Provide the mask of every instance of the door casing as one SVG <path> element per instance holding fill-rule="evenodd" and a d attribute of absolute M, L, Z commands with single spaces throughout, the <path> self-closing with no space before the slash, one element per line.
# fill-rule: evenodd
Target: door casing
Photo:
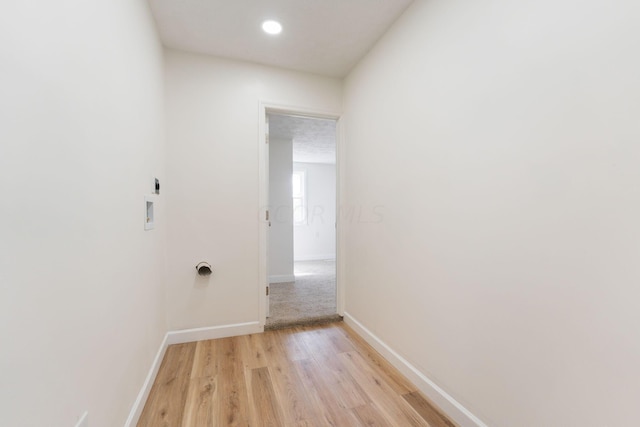
<path fill-rule="evenodd" d="M 344 151 L 343 135 L 344 121 L 340 112 L 322 110 L 305 107 L 286 105 L 264 101 L 260 101 L 259 108 L 259 133 L 258 137 L 259 151 L 259 214 L 259 287 L 259 322 L 264 328 L 268 311 L 268 302 L 267 289 L 269 285 L 268 280 L 268 234 L 269 221 L 267 214 L 269 203 L 269 157 L 267 131 L 267 113 L 274 113 L 305 117 L 331 119 L 336 120 L 336 293 L 337 312 L 341 317 L 344 313 L 345 297 L 345 263 L 343 246 L 345 241 L 343 235 L 344 231 L 341 222 L 340 208 L 343 204 L 344 187 L 343 183 Z"/>

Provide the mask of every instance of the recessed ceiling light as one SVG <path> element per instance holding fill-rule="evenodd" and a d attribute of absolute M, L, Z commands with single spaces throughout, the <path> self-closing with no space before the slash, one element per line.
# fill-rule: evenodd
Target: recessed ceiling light
<path fill-rule="evenodd" d="M 262 23 L 262 28 L 265 32 L 269 34 L 274 35 L 280 34 L 282 30 L 282 26 L 279 22 L 272 20 L 267 20 Z"/>

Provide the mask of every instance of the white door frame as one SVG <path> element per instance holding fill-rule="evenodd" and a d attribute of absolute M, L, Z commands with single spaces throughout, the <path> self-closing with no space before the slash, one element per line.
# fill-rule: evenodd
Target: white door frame
<path fill-rule="evenodd" d="M 260 220 L 259 235 L 259 321 L 262 326 L 266 325 L 267 307 L 267 301 L 266 290 L 268 286 L 268 226 L 269 222 L 267 218 L 266 213 L 269 203 L 268 185 L 269 181 L 268 173 L 269 161 L 265 126 L 267 113 L 274 113 L 317 118 L 336 119 L 336 236 L 336 293 L 337 313 L 342 316 L 344 312 L 344 299 L 345 269 L 343 228 L 341 223 L 340 206 L 344 205 L 342 199 L 344 194 L 342 181 L 344 164 L 343 123 L 340 112 L 322 110 L 305 107 L 286 105 L 274 102 L 260 101 L 259 106 L 259 205 L 260 209 L 259 216 Z"/>

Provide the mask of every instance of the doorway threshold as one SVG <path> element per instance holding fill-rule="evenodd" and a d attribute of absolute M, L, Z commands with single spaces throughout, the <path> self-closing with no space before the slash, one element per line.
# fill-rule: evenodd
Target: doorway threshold
<path fill-rule="evenodd" d="M 272 323 L 268 322 L 265 326 L 265 331 L 270 330 L 274 330 L 290 328 L 300 326 L 311 326 L 344 321 L 343 320 L 343 317 L 337 314 L 332 314 L 334 315 L 329 315 L 291 320 L 277 321 Z"/>

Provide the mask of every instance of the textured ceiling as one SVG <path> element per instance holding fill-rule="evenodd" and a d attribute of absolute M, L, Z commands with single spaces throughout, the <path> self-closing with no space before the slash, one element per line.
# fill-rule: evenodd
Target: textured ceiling
<path fill-rule="evenodd" d="M 413 0 L 149 0 L 163 43 L 168 47 L 181 50 L 231 58 L 336 77 L 344 77 L 368 51 Z M 277 36 L 269 36 L 262 32 L 260 25 L 265 19 L 276 19 L 283 24 L 283 32 Z"/>
<path fill-rule="evenodd" d="M 269 114 L 269 139 L 291 139 L 293 142 L 293 161 L 298 162 L 336 164 L 336 120 L 322 119 L 274 114 Z"/>

